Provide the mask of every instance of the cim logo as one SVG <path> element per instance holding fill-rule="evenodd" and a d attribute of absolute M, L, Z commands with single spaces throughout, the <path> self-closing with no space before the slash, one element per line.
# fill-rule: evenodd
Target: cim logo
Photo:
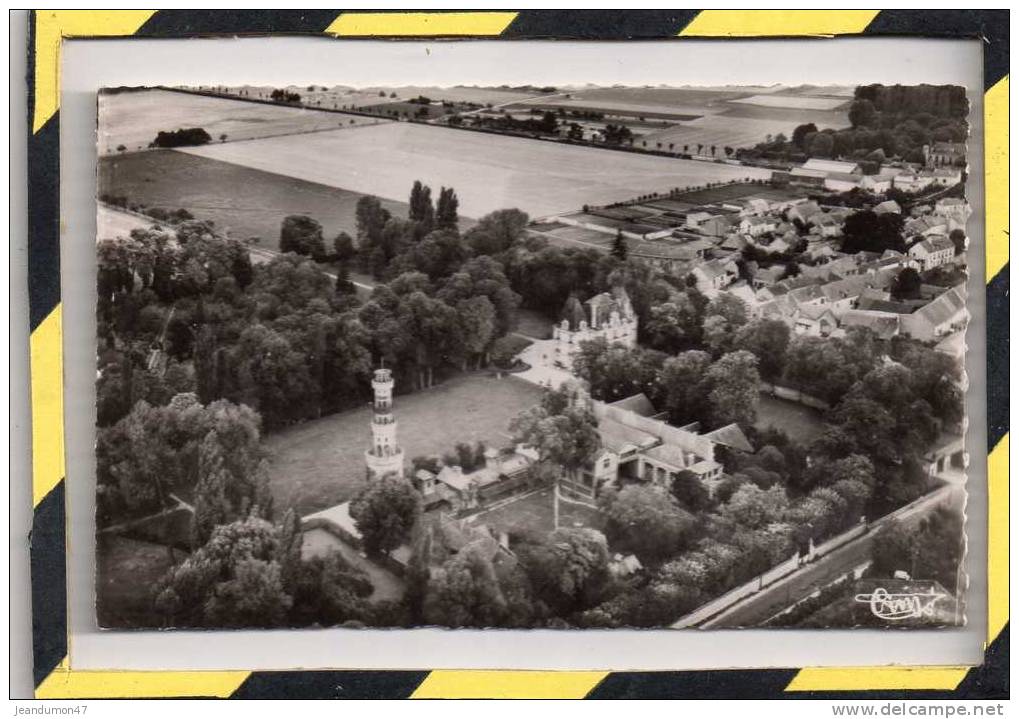
<path fill-rule="evenodd" d="M 887 621 L 894 622 L 912 619 L 935 618 L 938 602 L 948 596 L 945 592 L 938 591 L 933 582 L 922 582 L 912 581 L 908 590 L 904 587 L 890 591 L 882 586 L 875 587 L 872 591 L 856 594 L 854 598 L 856 602 L 867 604 L 871 612 L 874 616 Z M 925 589 L 917 590 L 918 583 L 927 585 Z"/>

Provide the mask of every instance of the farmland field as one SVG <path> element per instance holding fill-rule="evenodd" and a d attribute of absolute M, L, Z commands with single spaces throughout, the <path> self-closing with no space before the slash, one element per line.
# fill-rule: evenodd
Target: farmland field
<path fill-rule="evenodd" d="M 149 227 L 157 221 L 148 220 L 133 214 L 121 211 L 101 204 L 97 211 L 97 240 L 106 239 L 111 239 L 122 236 L 128 236 L 133 229 L 144 229 Z"/>
<path fill-rule="evenodd" d="M 674 145 L 673 151 L 680 151 L 685 144 L 689 146 L 689 153 L 696 153 L 698 144 L 704 145 L 703 152 L 707 154 L 711 145 L 715 145 L 717 157 L 724 157 L 724 146 L 730 146 L 735 148 L 752 146 L 764 141 L 767 135 L 782 133 L 789 137 L 798 123 L 784 119 L 757 119 L 737 117 L 726 114 L 706 116 L 692 121 L 674 125 L 668 128 L 642 136 L 640 142 L 646 142 L 649 148 L 655 148 L 659 142 L 665 148 L 669 142 Z"/>
<path fill-rule="evenodd" d="M 399 424 L 398 442 L 404 448 L 407 462 L 417 455 L 441 454 L 452 449 L 457 441 L 473 443 L 480 441 L 497 448 L 510 444 L 507 425 L 517 413 L 538 403 L 542 390 L 537 386 L 512 376 L 499 379 L 480 373 L 454 377 L 430 389 L 396 397 L 393 412 Z M 365 482 L 364 450 L 369 445 L 371 412 L 367 404 L 362 408 L 350 410 L 299 425 L 267 436 L 263 444 L 272 456 L 269 467 L 270 485 L 277 508 L 295 506 L 301 516 L 349 500 Z"/>
<path fill-rule="evenodd" d="M 184 127 L 202 127 L 217 141 L 222 134 L 226 134 L 228 141 L 323 130 L 354 125 L 384 122 L 380 119 L 293 107 L 279 106 L 154 89 L 136 92 L 100 93 L 98 114 L 100 131 L 98 139 L 99 155 L 112 154 L 121 144 L 129 151 L 144 150 L 161 130 L 174 130 Z"/>
<path fill-rule="evenodd" d="M 669 188 L 749 177 L 770 178 L 768 170 L 644 155 L 406 123 L 390 123 L 333 132 L 184 148 L 183 152 L 321 184 L 391 199 L 404 198 L 416 178 L 435 188 L 449 185 L 457 190 L 462 214 L 476 218 L 500 208 L 518 207 L 536 218 L 575 209 L 585 204 L 606 204 Z"/>
<path fill-rule="evenodd" d="M 796 96 L 775 94 L 758 95 L 730 100 L 730 102 L 765 107 L 775 107 L 797 109 L 820 110 L 834 110 L 846 104 L 847 98 L 833 98 L 809 96 Z"/>
<path fill-rule="evenodd" d="M 282 219 L 289 214 L 307 214 L 322 223 L 328 244 L 340 230 L 356 236 L 355 205 L 361 194 L 171 150 L 170 149 L 99 158 L 99 192 L 125 196 L 132 202 L 173 210 L 184 207 L 199 219 L 213 221 L 217 227 L 240 239 L 259 237 L 264 248 L 277 248 Z M 382 203 L 395 215 L 406 216 L 407 204 L 396 200 Z M 410 181 L 396 197 L 409 197 Z"/>

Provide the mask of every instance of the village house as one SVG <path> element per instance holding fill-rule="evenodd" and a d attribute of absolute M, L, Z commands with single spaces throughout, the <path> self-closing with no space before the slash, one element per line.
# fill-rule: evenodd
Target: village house
<path fill-rule="evenodd" d="M 751 216 L 742 218 L 739 225 L 739 232 L 755 238 L 767 233 L 775 231 L 778 225 L 777 219 L 770 216 L 758 217 L 760 216 Z"/>
<path fill-rule="evenodd" d="M 951 240 L 942 235 L 934 235 L 918 242 L 910 247 L 907 252 L 919 272 L 925 272 L 951 262 L 954 256 L 955 247 Z"/>
<path fill-rule="evenodd" d="M 808 200 L 795 204 L 786 211 L 787 218 L 791 221 L 798 221 L 804 224 L 808 223 L 811 217 L 822 212 L 821 208 L 818 203 L 812 200 Z"/>
<path fill-rule="evenodd" d="M 744 198 L 738 201 L 740 208 L 740 217 L 747 217 L 762 216 L 768 214 L 771 210 L 771 204 L 762 198 L 752 197 Z"/>
<path fill-rule="evenodd" d="M 968 202 L 964 199 L 952 197 L 940 198 L 935 204 L 933 211 L 934 214 L 956 223 L 956 227 L 963 228 L 972 211 Z"/>
<path fill-rule="evenodd" d="M 809 218 L 808 223 L 812 229 L 811 231 L 825 238 L 837 237 L 841 235 L 844 223 L 833 215 L 825 212 L 819 212 Z"/>
<path fill-rule="evenodd" d="M 800 335 L 816 337 L 829 337 L 838 327 L 838 321 L 831 309 L 821 305 L 815 305 L 805 304 L 797 307 L 791 319 L 793 331 Z"/>
<path fill-rule="evenodd" d="M 718 258 L 703 263 L 695 267 L 691 273 L 695 279 L 697 288 L 706 296 L 713 297 L 721 290 L 727 287 L 738 279 L 739 271 L 735 261 L 730 258 Z"/>
<path fill-rule="evenodd" d="M 965 302 L 964 286 L 960 285 L 944 293 L 923 307 L 908 315 L 902 316 L 901 321 L 902 332 L 919 341 L 937 341 L 955 332 L 965 328 L 969 315 Z"/>
<path fill-rule="evenodd" d="M 966 147 L 965 143 L 944 142 L 935 142 L 928 150 L 925 146 L 927 153 L 928 164 L 935 167 L 948 166 L 965 166 L 966 162 Z"/>
<path fill-rule="evenodd" d="M 758 289 L 774 285 L 782 279 L 787 271 L 784 265 L 773 265 L 772 266 L 758 269 L 754 272 L 752 280 L 753 288 Z"/>
<path fill-rule="evenodd" d="M 910 238 L 918 236 L 927 237 L 934 235 L 945 235 L 948 231 L 948 222 L 946 218 L 933 214 L 929 214 L 920 217 L 912 218 L 903 225 L 903 237 Z"/>

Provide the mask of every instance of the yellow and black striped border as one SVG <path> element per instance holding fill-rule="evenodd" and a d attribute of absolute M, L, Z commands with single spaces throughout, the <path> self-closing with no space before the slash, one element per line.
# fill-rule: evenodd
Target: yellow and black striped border
<path fill-rule="evenodd" d="M 1008 11 L 865 10 L 727 11 L 723 10 L 386 12 L 185 10 L 39 11 L 31 13 L 28 54 L 29 292 L 34 516 L 31 547 L 34 671 L 37 698 L 229 697 L 234 698 L 821 698 L 999 698 L 1008 696 L 1009 630 L 1008 517 Z M 305 34 L 344 37 L 427 37 L 569 38 L 594 40 L 782 36 L 890 35 L 982 38 L 984 42 L 989 513 L 988 630 L 984 663 L 977 667 L 861 667 L 662 672 L 419 671 L 78 671 L 68 663 L 61 315 L 59 269 L 59 113 L 61 40 L 68 37 L 186 37 L 239 34 Z"/>

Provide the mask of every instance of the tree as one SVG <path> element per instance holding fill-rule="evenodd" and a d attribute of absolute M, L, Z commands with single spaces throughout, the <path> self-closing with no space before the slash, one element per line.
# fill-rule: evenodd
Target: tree
<path fill-rule="evenodd" d="M 808 133 L 816 133 L 818 129 L 816 125 L 813 122 L 799 125 L 794 130 L 792 134 L 792 143 L 801 150 L 805 150 L 805 140 Z"/>
<path fill-rule="evenodd" d="M 459 301 L 456 306 L 456 311 L 460 327 L 460 334 L 465 352 L 465 364 L 467 358 L 472 356 L 476 358 L 477 366 L 480 366 L 495 337 L 495 310 L 488 298 L 482 295 Z"/>
<path fill-rule="evenodd" d="M 707 374 L 707 380 L 712 388 L 708 394 L 709 414 L 712 426 L 718 427 L 735 422 L 747 427 L 755 423 L 759 394 L 760 377 L 757 369 L 758 359 L 752 354 L 744 350 L 740 350 L 724 355 L 712 365 Z"/>
<path fill-rule="evenodd" d="M 849 111 L 849 120 L 853 128 L 866 127 L 872 127 L 878 116 L 874 103 L 866 99 L 855 99 L 851 105 Z"/>
<path fill-rule="evenodd" d="M 337 261 L 341 263 L 345 263 L 352 259 L 356 254 L 356 250 L 353 239 L 348 233 L 341 231 L 334 239 L 333 243 L 334 253 Z"/>
<path fill-rule="evenodd" d="M 812 156 L 826 158 L 831 156 L 834 148 L 834 140 L 831 134 L 821 132 L 813 134 L 808 149 L 808 153 Z"/>
<path fill-rule="evenodd" d="M 696 474 L 688 470 L 681 470 L 673 479 L 670 489 L 672 494 L 682 507 L 694 513 L 702 512 L 711 506 L 711 494 Z"/>
<path fill-rule="evenodd" d="M 466 233 L 465 238 L 476 255 L 495 255 L 501 253 L 516 243 L 523 237 L 524 229 L 530 220 L 527 214 L 517 209 L 503 209 L 488 214 L 481 218 L 476 226 L 472 228 Z"/>
<path fill-rule="evenodd" d="M 585 528 L 561 528 L 542 538 L 525 537 L 514 546 L 514 550 L 529 580 L 535 594 L 558 616 L 568 615 L 586 608 L 597 602 L 605 591 L 609 578 L 608 568 L 609 552 L 605 536 L 596 530 Z"/>
<path fill-rule="evenodd" d="M 571 480 L 575 480 L 577 472 L 586 464 L 601 446 L 601 440 L 597 430 L 597 419 L 577 387 L 566 385 L 543 395 L 541 405 L 521 412 L 511 421 L 510 430 L 515 442 L 532 448 L 537 452 L 540 462 L 561 469 Z"/>
<path fill-rule="evenodd" d="M 502 592 L 495 570 L 490 559 L 478 546 L 468 545 L 465 549 L 448 560 L 434 572 L 429 580 L 424 606 L 424 615 L 427 622 L 453 628 L 498 626 L 506 610 L 506 599 Z"/>
<path fill-rule="evenodd" d="M 451 188 L 441 187 L 435 214 L 435 225 L 437 229 L 457 229 L 459 220 L 458 213 L 459 201 L 454 189 L 450 187 Z"/>
<path fill-rule="evenodd" d="M 280 250 L 285 253 L 294 252 L 300 255 L 310 256 L 317 261 L 324 260 L 326 253 L 321 224 L 306 215 L 288 215 L 282 222 L 280 234 Z"/>
<path fill-rule="evenodd" d="M 169 570 L 156 587 L 156 608 L 164 617 L 165 627 L 209 626 L 227 628 L 283 626 L 293 600 L 283 589 L 281 568 L 278 560 L 279 532 L 272 524 L 262 519 L 251 517 L 214 528 L 208 542 L 193 553 L 183 562 Z"/>
<path fill-rule="evenodd" d="M 435 210 L 431 197 L 431 188 L 416 180 L 412 188 L 409 201 L 409 210 L 408 219 L 418 227 L 416 234 L 418 238 L 423 237 L 433 230 L 435 223 Z"/>
<path fill-rule="evenodd" d="M 702 318 L 698 307 L 692 299 L 690 292 L 677 292 L 669 296 L 669 301 L 651 306 L 649 318 L 642 327 L 648 339 L 649 345 L 655 349 L 672 354 L 700 345 L 702 330 L 701 326 Z"/>
<path fill-rule="evenodd" d="M 743 326 L 736 334 L 733 347 L 751 352 L 758 358 L 761 375 L 766 379 L 773 382 L 782 374 L 786 363 L 786 353 L 790 339 L 790 331 L 788 325 L 779 320 L 767 319 L 757 319 Z"/>
<path fill-rule="evenodd" d="M 707 353 L 699 350 L 689 350 L 666 360 L 662 367 L 659 383 L 661 398 L 672 423 L 680 426 L 696 421 L 705 421 L 707 412 L 709 385 L 707 381 L 712 358 Z"/>
<path fill-rule="evenodd" d="M 617 230 L 616 238 L 614 238 L 610 253 L 614 257 L 620 260 L 626 260 L 628 253 L 628 249 L 626 241 L 621 230 Z"/>
<path fill-rule="evenodd" d="M 895 299 L 902 300 L 919 298 L 922 284 L 922 279 L 918 271 L 911 267 L 907 267 L 900 270 L 893 280 L 890 290 L 891 296 Z"/>
<path fill-rule="evenodd" d="M 903 218 L 899 213 L 886 213 L 879 215 L 869 210 L 855 212 L 847 218 L 842 229 L 844 237 L 842 251 L 848 253 L 854 253 L 862 251 L 884 252 L 886 250 L 905 251 L 905 246 L 902 238 Z"/>
<path fill-rule="evenodd" d="M 372 261 L 373 255 L 382 243 L 384 230 L 391 217 L 389 211 L 382 207 L 380 200 L 374 196 L 367 195 L 359 198 L 356 207 L 356 219 L 358 247 L 363 261 L 367 263 Z"/>
<path fill-rule="evenodd" d="M 762 489 L 751 483 L 746 483 L 739 487 L 731 497 L 718 509 L 721 515 L 742 526 L 753 529 L 762 528 L 781 520 L 788 505 L 788 499 L 784 489 L 778 485 L 766 490 Z"/>
<path fill-rule="evenodd" d="M 407 481 L 394 475 L 372 479 L 350 504 L 350 513 L 361 536 L 366 551 L 387 554 L 408 540 L 412 529 L 421 511 L 420 497 Z"/>
<path fill-rule="evenodd" d="M 607 516 L 606 531 L 614 545 L 634 553 L 645 563 L 657 563 L 680 552 L 694 525 L 693 516 L 681 508 L 665 488 L 653 485 L 630 484 L 617 492 L 611 491 L 604 493 L 601 504 Z"/>
<path fill-rule="evenodd" d="M 954 252 L 955 256 L 959 256 L 966 250 L 967 242 L 965 231 L 957 228 L 950 231 L 949 238 L 953 243 L 955 250 Z"/>

